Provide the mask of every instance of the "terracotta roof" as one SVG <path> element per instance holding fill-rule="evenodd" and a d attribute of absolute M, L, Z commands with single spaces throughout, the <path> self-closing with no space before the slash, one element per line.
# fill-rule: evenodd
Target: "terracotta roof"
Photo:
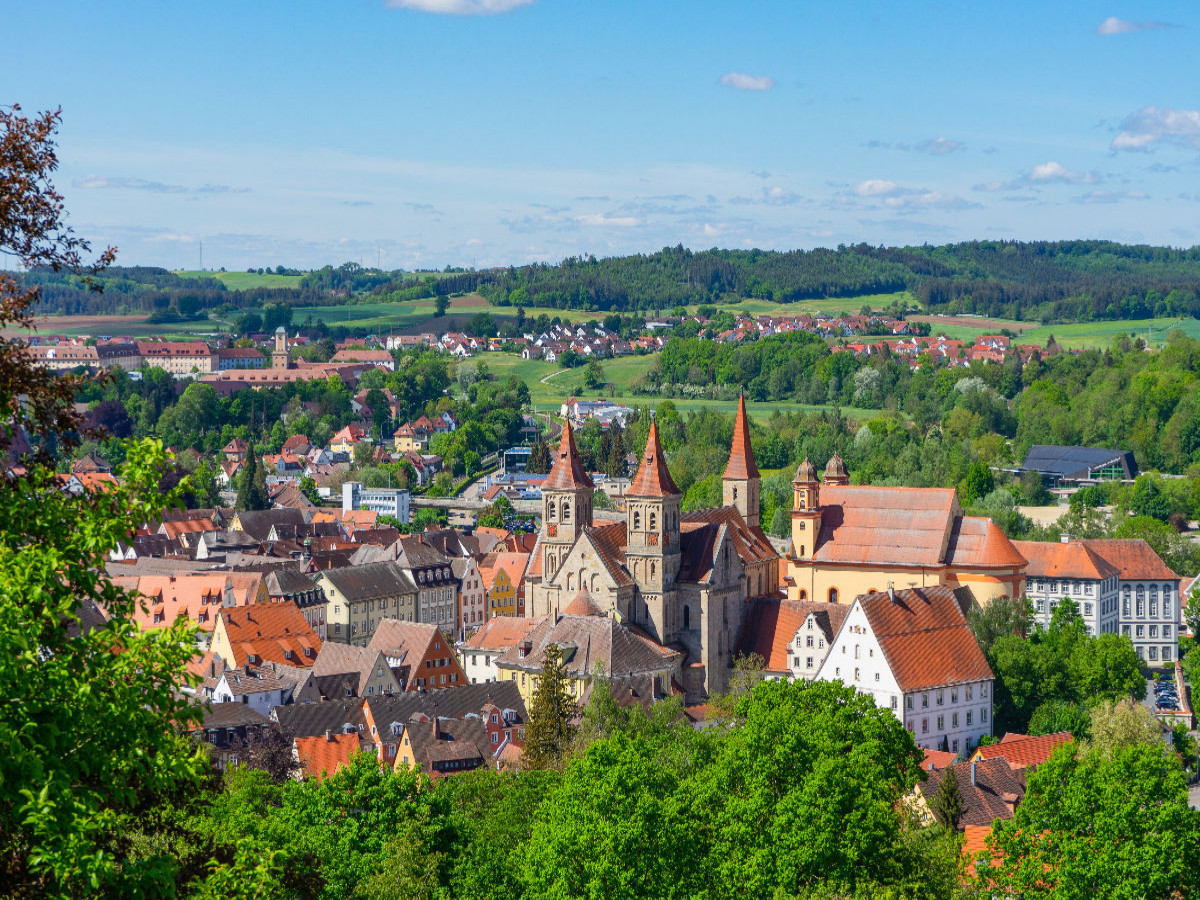
<path fill-rule="evenodd" d="M 622 521 L 590 529 L 586 533 L 596 548 L 600 560 L 619 586 L 633 585 L 634 581 L 625 565 L 624 559 L 627 542 L 626 523 Z M 534 554 L 540 558 L 541 554 Z"/>
<path fill-rule="evenodd" d="M 1081 542 L 1118 570 L 1121 580 L 1158 580 L 1171 581 L 1178 580 L 1179 576 L 1170 569 L 1143 539 L 1089 539 Z"/>
<path fill-rule="evenodd" d="M 554 464 L 549 474 L 542 484 L 542 490 L 567 491 L 585 488 L 592 489 L 594 485 L 584 468 L 577 452 L 569 420 L 564 426 L 561 444 Z"/>
<path fill-rule="evenodd" d="M 625 496 L 660 498 L 667 496 L 677 496 L 681 493 L 675 484 L 668 470 L 664 455 L 658 437 L 656 423 L 652 422 L 650 428 L 646 446 L 636 476 Z"/>
<path fill-rule="evenodd" d="M 989 518 L 959 517 L 952 530 L 947 550 L 947 565 L 954 567 L 987 568 L 1023 568 L 1026 564 L 1026 559 L 997 525 Z"/>
<path fill-rule="evenodd" d="M 234 658 L 225 662 L 244 668 L 252 653 L 260 662 L 270 662 L 298 668 L 312 667 L 323 644 L 294 603 L 284 603 L 258 604 L 237 609 L 224 609 L 218 615 L 222 627 L 229 640 Z"/>
<path fill-rule="evenodd" d="M 750 441 L 750 431 L 744 397 L 739 395 L 739 402 L 736 416 L 730 455 L 726 468 L 723 474 L 723 479 L 751 479 L 760 477 L 756 464 Z"/>
<path fill-rule="evenodd" d="M 898 591 L 894 602 L 887 592 L 859 596 L 856 601 L 861 606 L 901 691 L 908 692 L 948 685 L 992 679 L 993 674 L 963 614 L 962 599 L 948 586 L 935 586 Z"/>
<path fill-rule="evenodd" d="M 563 667 L 570 675 L 588 677 L 594 674 L 598 666 L 602 675 L 608 676 L 653 672 L 672 665 L 680 654 L 655 642 L 640 630 L 620 623 L 609 617 L 563 615 L 554 620 L 548 617 L 532 629 L 523 641 L 531 645 L 529 652 L 522 656 L 519 647 L 514 647 L 496 660 L 496 664 L 539 672 L 545 662 L 545 652 L 548 645 L 557 644 L 563 651 Z"/>
<path fill-rule="evenodd" d="M 545 616 L 530 618 L 498 616 L 489 620 L 461 645 L 466 649 L 473 650 L 506 651 L 514 647 L 536 626 L 545 620 Z"/>
<path fill-rule="evenodd" d="M 955 764 L 958 759 L 958 754 L 953 752 L 927 749 L 923 749 L 923 757 L 920 767 L 923 771 L 930 772 L 937 771 L 945 768 L 950 765 Z"/>
<path fill-rule="evenodd" d="M 960 763 L 953 767 L 962 804 L 962 810 L 957 823 L 960 829 L 969 826 L 990 826 L 996 819 L 1012 819 L 1014 806 L 1025 797 L 1025 781 L 1023 773 L 1014 771 L 1003 758 Z M 931 771 L 926 781 L 917 785 L 927 801 L 934 796 L 947 769 Z M 973 767 L 975 774 L 974 784 L 971 777 Z"/>
<path fill-rule="evenodd" d="M 452 646 L 441 633 L 436 625 L 402 621 L 397 619 L 386 618 L 380 620 L 368 645 L 368 649 L 381 651 L 390 659 L 399 660 L 398 664 L 415 664 L 419 662 L 435 640 L 439 639 L 448 647 Z"/>
<path fill-rule="evenodd" d="M 778 558 L 778 554 L 760 528 L 749 526 L 735 507 L 726 506 L 709 509 L 697 510 L 682 514 L 680 523 L 681 535 L 681 551 L 683 555 L 683 569 L 687 569 L 690 576 L 705 575 L 712 564 L 711 553 L 704 558 L 702 568 L 700 559 L 691 559 L 701 555 L 698 547 L 692 547 L 694 532 L 707 525 L 724 525 L 728 530 L 736 552 L 744 563 L 753 563 Z M 695 577 L 688 577 L 690 581 L 700 580 Z"/>
<path fill-rule="evenodd" d="M 352 754 L 360 749 L 360 741 L 357 732 L 351 734 L 334 733 L 329 736 L 299 737 L 294 739 L 296 753 L 305 776 L 311 778 L 320 778 L 332 775 L 340 768 L 348 763 Z"/>
<path fill-rule="evenodd" d="M 390 670 L 382 652 L 376 648 L 360 647 L 329 641 L 324 644 L 312 669 L 313 676 L 322 695 L 336 699 L 346 696 L 347 689 L 351 694 L 361 696 L 364 686 L 372 676 L 372 671 L 380 667 Z"/>
<path fill-rule="evenodd" d="M 216 614 L 221 610 L 227 586 L 232 587 L 229 574 L 216 575 L 194 575 L 162 576 L 150 575 L 111 578 L 115 583 L 137 592 L 147 599 L 144 606 L 140 603 L 133 616 L 140 628 L 170 627 L 178 617 L 187 618 L 202 631 L 211 632 L 215 626 Z"/>
<path fill-rule="evenodd" d="M 1054 734 L 1032 737 L 1018 735 L 1013 740 L 1007 735 L 1000 743 L 988 746 L 979 746 L 973 756 L 983 759 L 1004 758 L 1013 770 L 1020 770 L 1045 763 L 1056 749 L 1074 739 L 1070 732 L 1059 732 Z"/>
<path fill-rule="evenodd" d="M 838 632 L 850 609 L 849 605 L 773 599 L 759 599 L 754 601 L 744 619 L 738 643 L 739 652 L 745 655 L 756 653 L 764 659 L 768 672 L 789 673 L 788 646 L 811 613 L 829 644 Z"/>
<path fill-rule="evenodd" d="M 1119 571 L 1083 542 L 1074 541 L 1067 543 L 1056 542 L 1018 541 L 1013 545 L 1028 562 L 1027 576 L 1043 578 L 1063 578 L 1102 579 L 1117 576 Z"/>
<path fill-rule="evenodd" d="M 954 489 L 835 485 L 822 487 L 820 491 L 821 525 L 820 538 L 813 559 L 819 563 L 845 563 L 938 567 L 944 562 L 946 547 L 958 508 Z"/>
<path fill-rule="evenodd" d="M 601 616 L 605 614 L 604 610 L 597 604 L 586 589 L 580 590 L 572 600 L 560 611 L 565 615 L 594 616 Z"/>

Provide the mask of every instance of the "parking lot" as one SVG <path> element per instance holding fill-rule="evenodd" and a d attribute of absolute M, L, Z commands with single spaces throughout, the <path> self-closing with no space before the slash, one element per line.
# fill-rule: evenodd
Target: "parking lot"
<path fill-rule="evenodd" d="M 1146 706 L 1155 712 L 1167 712 L 1181 709 L 1174 678 L 1166 673 L 1147 680 L 1146 696 L 1143 701 Z"/>

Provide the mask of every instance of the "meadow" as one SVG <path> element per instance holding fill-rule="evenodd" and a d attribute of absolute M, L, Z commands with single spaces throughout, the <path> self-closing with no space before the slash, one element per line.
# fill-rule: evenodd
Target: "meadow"
<path fill-rule="evenodd" d="M 222 272 L 191 270 L 177 270 L 172 273 L 181 278 L 213 278 L 220 281 L 230 290 L 258 288 L 298 288 L 303 276 L 252 273 L 248 272 Z"/>

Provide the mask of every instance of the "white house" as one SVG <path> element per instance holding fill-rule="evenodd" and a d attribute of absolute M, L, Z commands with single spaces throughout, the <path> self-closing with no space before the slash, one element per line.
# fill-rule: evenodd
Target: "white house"
<path fill-rule="evenodd" d="M 1058 543 L 1026 541 L 1013 542 L 1019 552 L 1028 560 L 1026 594 L 1033 605 L 1034 621 L 1044 626 L 1048 625 L 1054 610 L 1062 599 L 1069 598 L 1074 601 L 1090 636 L 1119 632 L 1118 587 L 1119 571 L 1084 541 L 1068 541 Z"/>
<path fill-rule="evenodd" d="M 918 747 L 968 754 L 992 729 L 993 674 L 965 619 L 965 611 L 973 600 L 969 589 L 935 586 L 861 595 L 854 601 L 817 676 L 820 680 L 838 680 L 872 697 L 878 707 L 890 709 L 913 735 Z"/>
<path fill-rule="evenodd" d="M 268 664 L 243 668 L 225 668 L 208 694 L 211 703 L 240 703 L 248 706 L 264 716 L 269 716 L 273 707 L 286 704 L 292 697 L 297 685 L 310 678 L 310 671 Z"/>
<path fill-rule="evenodd" d="M 489 620 L 467 640 L 457 646 L 459 660 L 470 683 L 495 682 L 498 677 L 497 659 L 515 648 L 545 617 L 522 618 L 510 616 L 495 616 Z"/>

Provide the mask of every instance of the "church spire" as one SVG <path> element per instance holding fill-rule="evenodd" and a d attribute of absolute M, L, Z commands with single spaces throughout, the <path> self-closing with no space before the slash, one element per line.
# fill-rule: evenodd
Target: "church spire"
<path fill-rule="evenodd" d="M 730 457 L 723 475 L 723 479 L 751 479 L 760 477 L 756 464 L 750 441 L 750 431 L 744 396 L 740 394 L 733 435 Z"/>
<path fill-rule="evenodd" d="M 553 467 L 542 485 L 542 490 L 572 491 L 584 488 L 594 488 L 593 483 L 584 468 L 577 452 L 570 423 L 568 420 L 564 426 L 561 443 Z"/>
<path fill-rule="evenodd" d="M 646 446 L 639 469 L 626 496 L 662 498 L 666 496 L 679 496 L 681 493 L 675 484 L 668 470 L 657 432 L 656 423 L 652 422 L 650 428 Z"/>

